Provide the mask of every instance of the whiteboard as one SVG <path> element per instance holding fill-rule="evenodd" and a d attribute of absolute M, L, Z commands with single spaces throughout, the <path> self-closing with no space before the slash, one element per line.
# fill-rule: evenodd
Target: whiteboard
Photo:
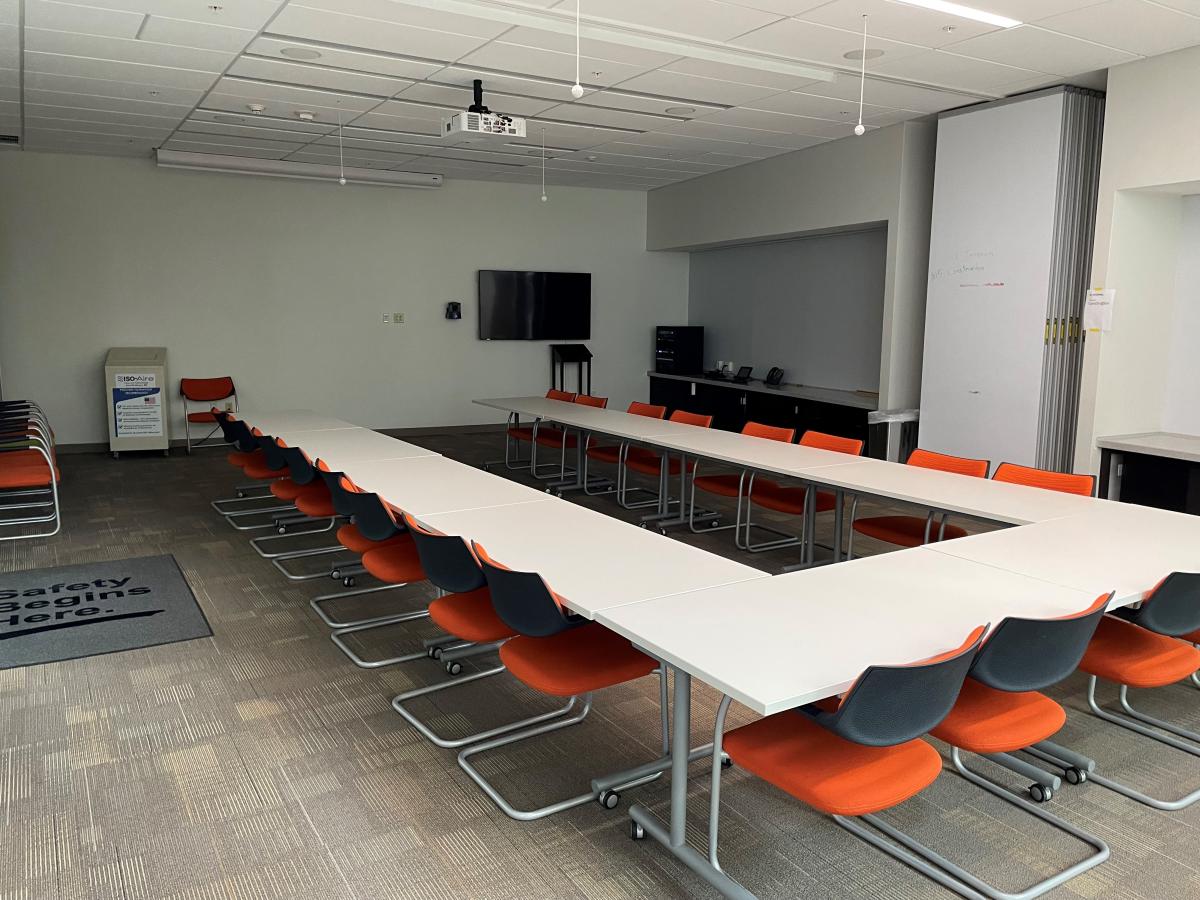
<path fill-rule="evenodd" d="M 1035 460 L 1058 179 L 1064 95 L 1060 91 L 941 118 L 938 129 L 922 381 L 920 443 L 923 448 L 963 456 L 1032 465 Z"/>

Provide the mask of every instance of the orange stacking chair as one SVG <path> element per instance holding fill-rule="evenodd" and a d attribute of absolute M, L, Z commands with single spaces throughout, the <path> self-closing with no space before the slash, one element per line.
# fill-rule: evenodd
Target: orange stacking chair
<path fill-rule="evenodd" d="M 715 519 L 710 522 L 707 530 L 740 529 L 741 519 L 741 510 L 746 480 L 750 474 L 748 470 L 744 470 L 739 474 L 720 474 L 704 476 L 699 475 L 700 468 L 698 462 L 692 473 L 689 501 L 689 528 L 696 533 L 702 532 L 696 525 L 695 506 L 695 496 L 697 488 L 707 493 L 728 498 L 736 498 L 737 508 L 735 523 L 730 525 L 718 526 Z M 740 432 L 744 435 L 788 443 L 794 442 L 795 437 L 795 429 L 771 426 L 749 421 Z M 740 538 L 735 530 L 735 540 L 740 547 Z"/>
<path fill-rule="evenodd" d="M 61 521 L 58 487 L 61 477 L 57 462 L 53 433 L 43 411 L 35 404 L 24 401 L 0 402 L 0 540 L 21 540 L 52 536 L 60 531 Z"/>
<path fill-rule="evenodd" d="M 993 481 L 1019 484 L 1067 493 L 1089 496 L 1094 495 L 1095 481 L 1094 476 L 1088 475 L 1055 472 L 1008 463 L 1001 463 L 992 477 Z"/>
<path fill-rule="evenodd" d="M 538 422 L 533 425 L 534 441 L 531 453 L 531 474 L 540 478 L 552 478 L 554 475 L 544 476 L 539 474 L 537 461 L 537 447 L 543 447 L 553 450 L 558 450 L 560 455 L 559 478 L 565 479 L 567 473 L 566 456 L 567 451 L 577 449 L 579 445 L 579 436 L 573 431 Z M 574 395 L 573 403 L 603 409 L 607 407 L 608 398 L 581 395 Z M 589 438 L 589 447 L 592 442 Z"/>
<path fill-rule="evenodd" d="M 1189 678 L 1200 669 L 1200 651 L 1191 642 L 1200 628 L 1200 573 L 1175 572 L 1146 594 L 1137 608 L 1122 608 L 1103 618 L 1078 668 L 1089 676 L 1087 698 L 1090 711 L 1099 718 L 1189 754 L 1200 757 L 1200 735 L 1135 710 L 1129 700 L 1128 688 L 1161 688 Z M 1200 788 L 1176 800 L 1163 800 L 1094 772 L 1088 779 L 1158 810 L 1173 811 L 1189 806 L 1200 799 Z M 1097 703 L 1096 689 L 1099 678 L 1119 684 L 1119 701 L 1125 715 L 1109 712 Z M 1044 757 L 1064 766 L 1071 762 L 1051 752 Z"/>
<path fill-rule="evenodd" d="M 481 546 L 472 544 L 485 576 L 496 614 L 516 635 L 500 646 L 500 659 L 510 674 L 530 688 L 552 696 L 570 698 L 567 707 L 552 714 L 557 720 L 467 746 L 457 756 L 461 767 L 509 817 L 521 820 L 537 819 L 596 800 L 606 808 L 614 808 L 620 799 L 617 791 L 656 779 L 661 771 L 620 773 L 592 780 L 592 790 L 533 810 L 518 810 L 508 803 L 495 787 L 469 761 L 472 756 L 582 722 L 590 710 L 593 692 L 662 671 L 658 661 L 634 648 L 628 640 L 598 624 L 569 614 L 563 599 L 553 592 L 537 573 L 513 571 L 491 559 Z M 558 718 L 582 698 L 581 711 L 565 719 Z M 660 701 L 665 686 L 660 681 Z M 668 733 L 663 729 L 664 748 Z"/>
<path fill-rule="evenodd" d="M 669 479 L 681 473 L 681 459 L 656 449 L 629 445 L 626 449 L 623 463 L 618 470 L 618 502 L 623 508 L 631 509 L 659 505 L 659 494 L 669 490 Z M 627 499 L 630 492 L 627 475 L 628 471 L 659 479 L 658 493 L 646 501 L 632 502 Z M 669 417 L 669 421 L 705 428 L 711 427 L 713 416 L 692 413 L 682 410 L 675 410 Z M 689 475 L 695 470 L 695 460 L 687 460 L 686 470 Z M 677 502 L 668 498 L 668 504 Z"/>
<path fill-rule="evenodd" d="M 961 527 L 947 524 L 948 513 L 941 514 L 937 531 L 933 532 L 933 524 L 939 512 L 931 509 L 924 519 L 914 516 L 876 516 L 855 521 L 859 497 L 855 497 L 852 507 L 850 521 L 851 528 L 846 558 L 852 558 L 854 534 L 859 533 L 878 540 L 904 547 L 914 547 L 932 542 L 964 537 L 968 533 Z M 942 471 L 970 477 L 987 478 L 990 465 L 988 460 L 963 458 L 916 448 L 909 457 L 905 465 Z"/>
<path fill-rule="evenodd" d="M 209 443 L 220 428 L 213 411 L 212 404 L 232 398 L 233 410 L 237 411 L 237 394 L 232 378 L 227 376 L 214 378 L 182 378 L 180 382 L 180 395 L 183 399 L 185 424 L 185 435 L 187 451 L 189 455 L 194 447 L 221 446 L 216 442 Z M 207 435 L 194 444 L 191 437 L 191 425 L 212 426 Z M 191 403 L 200 404 L 203 408 L 194 410 L 190 407 Z"/>
<path fill-rule="evenodd" d="M 585 492 L 590 495 L 599 495 L 618 491 L 621 480 L 620 465 L 629 444 L 624 441 L 617 445 L 599 446 L 590 443 L 583 460 L 582 479 Z M 611 481 L 601 480 L 606 487 L 602 490 L 591 490 L 588 471 L 588 460 L 610 464 L 617 467 L 617 487 L 613 487 Z M 627 413 L 661 420 L 666 416 L 667 407 L 634 401 L 628 405 Z"/>
<path fill-rule="evenodd" d="M 524 426 L 519 423 L 518 413 L 510 413 L 508 418 L 509 423 L 506 429 L 504 466 L 511 470 L 531 468 L 535 435 L 537 424 Z M 552 389 L 546 393 L 546 399 L 557 400 L 564 402 L 573 402 L 578 394 Z M 522 443 L 531 445 L 531 456 L 529 462 L 523 463 L 519 456 L 519 448 Z M 484 470 L 488 468 L 490 464 L 484 464 Z"/>
<path fill-rule="evenodd" d="M 776 512 L 804 516 L 808 494 L 808 486 L 784 486 L 751 473 L 745 494 L 746 504 L 745 518 L 738 546 L 753 553 L 802 543 L 808 535 L 803 534 L 798 538 L 768 526 L 752 525 L 751 512 L 753 503 Z M 860 456 L 865 448 L 862 440 L 837 436 L 809 430 L 804 433 L 799 442 L 801 446 Z M 836 494 L 826 491 L 815 491 L 813 514 L 834 510 L 837 504 Z M 755 544 L 750 541 L 752 526 L 779 535 L 779 539 Z"/>
<path fill-rule="evenodd" d="M 430 655 L 443 661 L 448 674 L 455 677 L 461 673 L 461 659 L 495 651 L 517 633 L 497 614 L 485 575 L 471 548 L 461 537 L 442 534 L 424 527 L 410 516 L 404 515 L 404 521 L 415 542 L 422 565 L 430 581 L 443 593 L 429 605 L 429 618 L 450 637 L 428 641 Z M 499 674 L 507 669 L 503 663 L 455 680 L 410 690 L 393 698 L 393 708 L 433 743 L 444 748 L 457 748 L 529 727 L 569 713 L 574 705 L 574 700 L 553 714 L 543 713 L 462 737 L 450 738 L 437 734 L 405 705 L 412 700 Z"/>
<path fill-rule="evenodd" d="M 232 414 L 213 407 L 211 411 L 226 443 L 236 448 L 227 454 L 227 463 L 245 472 L 247 466 L 252 466 L 256 474 L 272 469 L 272 474 L 255 482 L 236 486 L 236 497 L 212 501 L 211 506 L 227 520 L 231 526 L 239 530 L 253 530 L 273 527 L 274 521 L 265 522 L 250 520 L 250 524 L 238 524 L 240 519 L 268 514 L 272 515 L 294 511 L 294 504 L 275 506 L 227 509 L 227 505 L 251 503 L 277 499 L 273 487 L 276 477 L 272 467 L 267 467 L 265 451 L 261 448 L 259 439 L 245 423 Z"/>
<path fill-rule="evenodd" d="M 935 781 L 943 768 L 940 753 L 920 737 L 939 724 L 952 708 L 987 628 L 981 625 L 956 649 L 910 665 L 868 667 L 855 681 L 845 696 L 771 715 L 721 735 L 731 698 L 723 697 L 717 713 L 712 752 L 713 765 L 709 831 L 709 862 L 720 870 L 717 854 L 722 760 L 725 753 L 737 766 L 759 777 L 816 810 L 832 817 L 838 824 L 946 886 L 961 891 L 956 879 L 895 847 L 878 835 L 880 831 L 898 841 L 903 837 L 892 826 L 875 815 L 913 797 Z M 643 836 L 638 825 L 634 828 L 635 839 Z"/>
<path fill-rule="evenodd" d="M 1028 795 L 1039 804 L 1050 800 L 1060 784 L 1059 777 L 1010 754 L 1024 750 L 1042 759 L 1044 753 L 1075 761 L 1067 770 L 1067 779 L 1073 783 L 1083 782 L 1093 767 L 1092 762 L 1048 740 L 1063 727 L 1067 716 L 1060 704 L 1039 692 L 1065 679 L 1077 668 L 1113 596 L 1107 593 L 1080 612 L 1051 620 L 1006 618 L 992 631 L 977 655 L 953 709 L 931 734 L 951 746 L 951 760 L 960 776 L 1094 848 L 1097 852 L 1026 889 L 1018 896 L 1033 897 L 1058 886 L 1109 858 L 1109 848 L 1102 840 L 1041 809 L 987 777 L 965 766 L 961 752 L 971 752 L 1034 780 Z M 983 894 L 1000 900 L 1013 896 L 953 869 L 958 877 Z M 943 868 L 946 860 L 908 838 L 905 846 Z"/>
<path fill-rule="evenodd" d="M 280 439 L 263 439 L 269 466 L 277 457 L 285 463 L 285 477 L 275 480 L 271 486 L 272 493 L 280 499 L 292 502 L 296 509 L 295 514 L 278 516 L 275 521 L 278 535 L 254 538 L 249 542 L 259 555 L 272 561 L 276 568 L 290 580 L 303 581 L 326 577 L 327 572 L 301 574 L 290 571 L 283 562 L 337 553 L 345 550 L 340 543 L 313 548 L 273 550 L 266 547 L 269 542 L 274 547 L 274 542 L 331 531 L 337 524 L 340 517 L 334 507 L 329 490 L 319 476 L 310 458 L 300 448 L 290 447 Z M 321 526 L 307 527 L 295 533 L 288 531 L 294 526 Z M 248 466 L 246 471 L 250 472 L 253 466 Z"/>

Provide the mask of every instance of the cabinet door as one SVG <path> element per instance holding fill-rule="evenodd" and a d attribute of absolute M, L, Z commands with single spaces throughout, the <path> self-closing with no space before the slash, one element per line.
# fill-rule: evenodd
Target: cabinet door
<path fill-rule="evenodd" d="M 692 391 L 692 382 L 652 377 L 650 381 L 650 400 L 652 404 L 666 406 L 668 415 L 678 409 L 691 411 L 694 405 L 694 401 L 691 395 Z"/>
<path fill-rule="evenodd" d="M 709 384 L 698 383 L 695 398 L 698 408 L 693 411 L 714 416 L 712 427 L 732 431 L 740 431 L 747 420 L 746 403 L 747 392 L 733 388 Z"/>
<path fill-rule="evenodd" d="M 796 398 L 780 394 L 770 394 L 759 391 L 746 392 L 746 420 L 777 427 L 797 428 L 799 402 Z"/>

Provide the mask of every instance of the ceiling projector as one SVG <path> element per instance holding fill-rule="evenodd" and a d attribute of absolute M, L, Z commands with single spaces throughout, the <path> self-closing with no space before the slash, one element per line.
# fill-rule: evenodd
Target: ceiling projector
<path fill-rule="evenodd" d="M 483 103 L 482 81 L 476 78 L 473 83 L 474 101 L 466 111 L 443 120 L 441 136 L 472 135 L 493 136 L 509 138 L 526 136 L 526 123 L 524 119 L 491 112 Z"/>

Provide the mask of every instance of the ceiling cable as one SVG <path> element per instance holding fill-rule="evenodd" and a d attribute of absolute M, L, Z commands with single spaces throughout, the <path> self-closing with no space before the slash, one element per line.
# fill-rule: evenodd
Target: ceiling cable
<path fill-rule="evenodd" d="M 342 118 L 341 112 L 339 109 L 338 118 L 339 158 L 339 177 L 338 181 L 339 185 L 345 186 L 347 182 L 345 177 L 344 166 L 343 131 Z"/>
<path fill-rule="evenodd" d="M 545 130 L 544 126 L 541 130 L 541 192 L 541 202 L 547 202 L 548 198 L 546 194 L 545 178 L 546 172 Z"/>
<path fill-rule="evenodd" d="M 865 13 L 862 17 L 863 21 L 863 34 L 862 51 L 860 75 L 860 93 L 858 122 L 854 129 L 855 135 L 862 136 L 865 132 L 865 127 L 863 123 L 863 113 L 865 89 L 865 71 L 867 55 L 867 23 L 868 17 Z"/>
<path fill-rule="evenodd" d="M 576 55 L 576 76 L 575 83 L 571 88 L 571 95 L 576 99 L 581 99 L 585 91 L 580 82 L 581 68 L 580 31 L 581 30 L 580 17 L 580 10 L 581 0 L 576 0 L 575 21 Z"/>

